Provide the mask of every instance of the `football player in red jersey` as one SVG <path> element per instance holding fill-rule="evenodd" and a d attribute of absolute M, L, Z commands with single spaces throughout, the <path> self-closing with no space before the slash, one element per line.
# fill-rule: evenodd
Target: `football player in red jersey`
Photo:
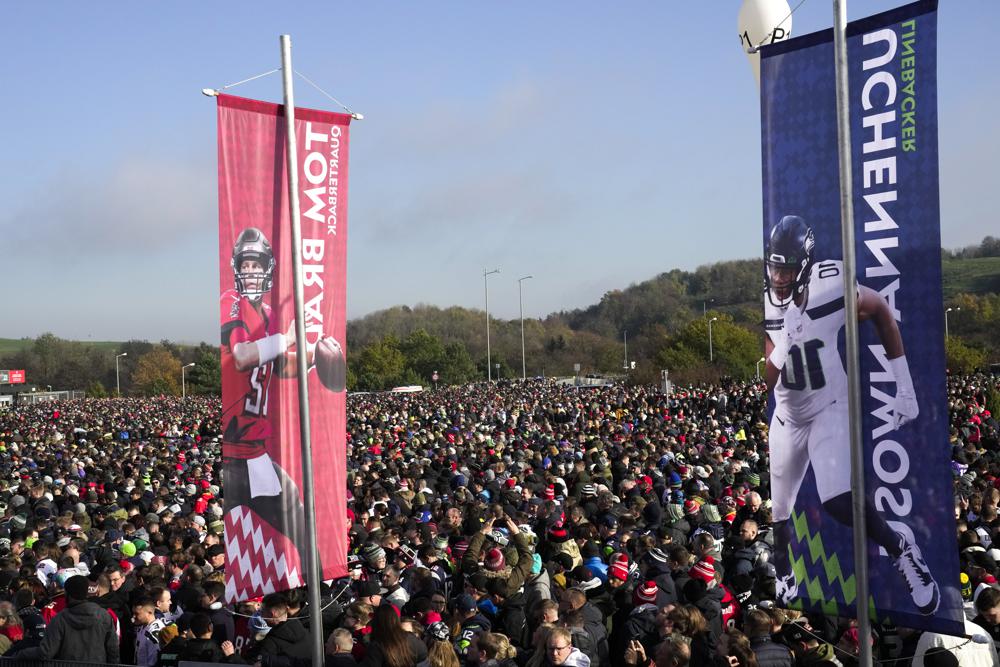
<path fill-rule="evenodd" d="M 274 436 L 268 414 L 269 390 L 275 374 L 282 378 L 296 376 L 294 318 L 284 333 L 264 297 L 270 292 L 274 279 L 275 261 L 271 244 L 258 228 L 243 229 L 235 243 L 231 263 L 234 275 L 234 288 L 224 292 L 221 297 L 222 345 L 221 369 L 224 395 L 239 398 L 223 407 L 223 440 L 225 456 L 225 482 L 227 510 L 238 505 L 247 506 L 276 529 L 285 526 L 287 535 L 304 556 L 305 538 L 303 506 L 295 483 L 270 457 Z M 311 351 L 307 351 L 309 365 L 312 361 Z"/>

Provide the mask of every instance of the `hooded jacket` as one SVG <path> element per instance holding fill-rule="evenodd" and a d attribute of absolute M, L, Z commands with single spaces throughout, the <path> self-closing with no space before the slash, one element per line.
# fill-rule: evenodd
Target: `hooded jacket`
<path fill-rule="evenodd" d="M 72 600 L 63 611 L 57 614 L 47 628 L 39 649 L 43 658 L 103 663 L 118 663 L 120 657 L 118 641 L 111 617 L 105 609 L 91 602 Z"/>
<path fill-rule="evenodd" d="M 286 656 L 294 658 L 311 659 L 311 645 L 309 639 L 309 633 L 297 618 L 292 618 L 273 627 L 259 643 L 260 655 Z"/>

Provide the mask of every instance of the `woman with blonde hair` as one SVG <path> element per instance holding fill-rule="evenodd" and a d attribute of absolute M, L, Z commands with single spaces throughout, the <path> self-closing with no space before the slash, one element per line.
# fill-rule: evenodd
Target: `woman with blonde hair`
<path fill-rule="evenodd" d="M 451 640 L 451 634 L 446 622 L 437 621 L 428 627 L 426 633 L 426 640 L 428 651 L 428 661 L 429 667 L 460 667 L 460 663 Z"/>
<path fill-rule="evenodd" d="M 517 651 L 511 644 L 508 637 L 502 634 L 488 632 L 479 636 L 475 644 L 476 650 L 470 653 L 470 664 L 475 664 L 478 657 L 478 664 L 484 667 L 514 667 Z"/>

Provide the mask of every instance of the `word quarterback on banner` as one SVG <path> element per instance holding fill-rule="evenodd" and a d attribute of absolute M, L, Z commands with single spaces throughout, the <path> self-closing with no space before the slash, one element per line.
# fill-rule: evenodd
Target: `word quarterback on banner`
<path fill-rule="evenodd" d="M 848 25 L 849 97 L 857 268 L 857 290 L 871 612 L 878 621 L 957 634 L 963 633 L 948 439 L 941 282 L 936 99 L 936 2 L 919 2 Z M 763 296 L 767 379 L 774 395 L 768 422 L 778 596 L 786 603 L 833 614 L 852 615 L 856 603 L 853 564 L 848 388 L 844 360 L 845 298 L 841 238 L 833 33 L 827 30 L 764 48 L 761 66 L 765 291 Z"/>
<path fill-rule="evenodd" d="M 292 257 L 285 150 L 285 124 L 282 106 L 219 94 L 218 103 L 220 312 L 223 409 L 222 419 L 225 501 L 226 589 L 229 602 L 303 585 L 307 537 L 303 500 L 296 358 L 307 354 L 308 387 L 315 487 L 324 490 L 316 495 L 317 542 L 324 580 L 346 574 L 346 511 L 345 394 L 346 206 L 349 115 L 296 108 L 295 122 L 300 190 L 301 241 L 307 349 L 296 346 Z"/>

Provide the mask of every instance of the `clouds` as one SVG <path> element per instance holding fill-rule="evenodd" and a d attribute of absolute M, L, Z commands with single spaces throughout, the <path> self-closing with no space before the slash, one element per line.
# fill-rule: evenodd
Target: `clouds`
<path fill-rule="evenodd" d="M 188 243 L 207 232 L 215 233 L 215 172 L 206 164 L 161 160 L 140 156 L 123 159 L 108 170 L 60 170 L 40 182 L 36 190 L 0 215 L 0 228 L 19 255 L 35 264 L 49 259 L 68 264 L 140 254 L 156 254 Z"/>

